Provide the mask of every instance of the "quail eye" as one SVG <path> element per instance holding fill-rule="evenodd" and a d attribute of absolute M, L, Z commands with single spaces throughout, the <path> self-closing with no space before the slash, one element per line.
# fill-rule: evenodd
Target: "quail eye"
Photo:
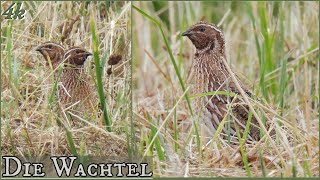
<path fill-rule="evenodd" d="M 52 49 L 52 45 L 48 45 L 48 48 L 51 49 Z"/>
<path fill-rule="evenodd" d="M 205 30 L 204 26 L 203 28 L 202 26 L 200 29 L 201 32 L 204 32 Z"/>

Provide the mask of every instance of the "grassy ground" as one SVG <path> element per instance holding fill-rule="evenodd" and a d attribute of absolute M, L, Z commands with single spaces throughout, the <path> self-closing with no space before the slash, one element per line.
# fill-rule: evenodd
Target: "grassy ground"
<path fill-rule="evenodd" d="M 319 176 L 319 64 L 319 2 L 160 2 L 134 2 L 133 15 L 133 113 L 137 138 L 135 151 L 137 155 L 153 156 L 155 176 L 217 176 L 230 177 L 247 176 L 270 177 L 308 177 Z M 195 49 L 189 40 L 180 36 L 182 32 L 200 20 L 204 20 L 218 25 L 224 33 L 226 41 L 226 48 L 228 63 L 233 71 L 239 75 L 241 79 L 251 86 L 256 95 L 263 99 L 263 104 L 257 101 L 250 102 L 260 114 L 264 112 L 273 115 L 272 122 L 276 121 L 287 128 L 283 131 L 276 126 L 277 138 L 271 141 L 264 139 L 254 146 L 233 146 L 216 136 L 208 145 L 201 142 L 201 132 L 195 131 L 191 110 L 188 106 L 187 96 L 192 101 L 192 94 L 186 96 L 184 92 L 190 88 L 187 81 Z"/>
<path fill-rule="evenodd" d="M 1 155 L 30 155 L 34 156 L 51 155 L 94 155 L 98 156 L 115 155 L 126 156 L 128 151 L 127 140 L 130 130 L 129 125 L 131 118 L 131 29 L 131 2 L 125 2 L 41 2 L 35 2 L 29 1 L 23 3 L 23 8 L 28 11 L 24 20 L 6 20 L 1 15 L 1 87 Z M 98 118 L 91 121 L 84 119 L 80 126 L 68 125 L 64 128 L 56 122 L 61 121 L 72 121 L 63 119 L 59 114 L 59 109 L 55 106 L 56 102 L 51 98 L 54 93 L 53 88 L 55 82 L 49 81 L 54 73 L 46 66 L 43 57 L 34 49 L 39 45 L 47 41 L 51 41 L 63 44 L 67 49 L 73 46 L 80 46 L 95 54 L 94 58 L 90 57 L 86 62 L 85 69 L 90 74 L 98 102 L 105 105 L 107 113 L 99 118 L 107 117 L 112 121 L 111 132 L 107 131 L 106 127 L 98 124 Z M 110 54 L 122 54 L 122 59 L 117 65 L 110 67 L 107 62 Z M 1 2 L 1 10 L 7 9 L 12 2 Z M 95 67 L 98 61 L 101 67 Z M 101 83 L 97 83 L 97 79 L 101 79 Z M 101 71 L 96 74 L 96 70 Z"/>

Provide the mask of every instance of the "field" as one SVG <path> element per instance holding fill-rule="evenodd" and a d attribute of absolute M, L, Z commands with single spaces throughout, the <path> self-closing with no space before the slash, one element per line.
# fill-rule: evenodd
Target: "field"
<path fill-rule="evenodd" d="M 155 175 L 163 177 L 181 176 L 188 177 L 216 176 L 229 177 L 310 177 L 319 176 L 319 52 L 319 2 L 133 2 L 132 17 L 133 21 L 132 36 L 132 72 L 133 110 L 134 127 L 137 137 L 134 150 L 136 155 L 153 156 Z M 277 138 L 271 139 L 265 138 L 254 145 L 246 145 L 234 146 L 215 134 L 213 140 L 206 144 L 202 141 L 201 133 L 195 127 L 199 120 L 193 116 L 191 103 L 195 96 L 189 93 L 190 86 L 188 79 L 195 49 L 191 42 L 186 38 L 181 37 L 181 33 L 200 20 L 216 24 L 225 33 L 227 61 L 232 70 L 245 82 L 250 86 L 254 93 L 260 100 L 249 101 L 263 120 L 265 113 L 273 115 L 268 117 L 276 124 Z M 280 125 L 286 128 L 281 130 Z"/>
<path fill-rule="evenodd" d="M 129 126 L 131 119 L 131 2 L 57 2 L 49 1 L 39 2 L 28 1 L 23 3 L 23 8 L 27 12 L 23 20 L 8 20 L 1 16 L 1 136 L 1 155 L 30 156 L 41 157 L 51 155 L 61 155 L 126 156 L 128 152 L 127 139 L 130 133 Z M 47 41 L 55 42 L 63 45 L 66 49 L 76 46 L 82 47 L 93 54 L 85 63 L 85 71 L 91 78 L 96 101 L 102 109 L 106 109 L 104 114 L 98 108 L 96 117 L 90 120 L 83 117 L 74 118 L 66 109 L 60 109 L 57 104 L 58 99 L 55 95 L 58 82 L 54 81 L 53 74 L 61 69 L 51 69 L 47 66 L 43 56 L 35 50 L 38 46 Z M 108 65 L 108 58 L 112 55 L 120 55 L 122 59 L 118 64 L 112 66 Z M 1 1 L 2 13 L 13 3 Z M 107 123 L 111 123 L 110 127 L 106 127 Z M 98 124 L 103 120 L 104 124 Z"/>

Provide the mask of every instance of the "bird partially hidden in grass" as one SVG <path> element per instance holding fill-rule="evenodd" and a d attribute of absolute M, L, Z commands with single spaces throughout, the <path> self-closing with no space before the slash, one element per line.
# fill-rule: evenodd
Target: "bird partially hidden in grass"
<path fill-rule="evenodd" d="M 201 119 L 207 135 L 211 138 L 223 120 L 229 114 L 230 118 L 230 127 L 226 120 L 221 133 L 225 139 L 229 136 L 232 142 L 237 142 L 237 129 L 242 138 L 245 129 L 248 123 L 249 111 L 248 105 L 243 102 L 239 97 L 235 99 L 229 94 L 234 94 L 241 95 L 237 88 L 225 66 L 224 61 L 226 60 L 225 47 L 225 42 L 223 32 L 215 25 L 204 22 L 200 22 L 190 27 L 187 31 L 182 33 L 182 36 L 187 36 L 192 42 L 196 49 L 195 55 L 193 60 L 192 73 L 194 76 L 194 83 L 193 94 L 201 94 L 210 92 L 223 91 L 230 93 L 226 95 L 221 94 L 209 95 L 198 98 L 196 99 L 193 107 L 201 113 Z M 252 116 L 247 138 L 247 142 L 252 142 L 260 140 L 260 126 L 255 117 Z M 245 93 L 251 98 L 252 94 L 248 88 L 240 81 L 239 82 Z M 266 126 L 268 130 L 271 122 L 267 122 Z M 273 135 L 275 132 L 273 129 L 269 135 Z M 230 107 L 230 112 L 228 112 L 228 107 Z"/>
<path fill-rule="evenodd" d="M 86 73 L 84 68 L 84 64 L 87 58 L 92 55 L 91 53 L 82 48 L 78 47 L 72 47 L 66 51 L 63 58 L 64 66 L 63 71 L 60 78 L 61 83 L 59 87 L 59 99 L 62 106 L 65 110 L 72 110 L 76 114 L 82 117 L 88 117 L 97 114 L 97 105 L 95 95 L 90 82 L 90 76 Z"/>
<path fill-rule="evenodd" d="M 53 42 L 48 41 L 42 44 L 35 49 L 42 54 L 46 61 L 46 66 L 51 67 L 54 71 L 54 79 L 59 82 L 58 85 L 58 100 L 61 108 L 66 111 L 72 112 L 77 115 L 81 117 L 94 117 L 97 113 L 97 108 L 95 96 L 91 87 L 90 81 L 90 77 L 85 71 L 84 67 L 84 63 L 89 55 L 93 55 L 80 47 L 75 47 L 71 48 L 66 51 L 64 47 L 60 44 Z M 60 77 L 57 70 L 59 65 L 63 63 L 63 70 Z"/>
<path fill-rule="evenodd" d="M 48 66 L 52 65 L 53 70 L 55 70 L 61 62 L 63 58 L 65 49 L 61 44 L 56 43 L 48 41 L 40 45 L 36 48 L 36 51 L 40 52 L 42 54 L 46 61 L 46 65 Z"/>

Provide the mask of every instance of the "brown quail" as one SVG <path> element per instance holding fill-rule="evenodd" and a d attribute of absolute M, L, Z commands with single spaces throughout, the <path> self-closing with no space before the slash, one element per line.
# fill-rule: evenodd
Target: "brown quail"
<path fill-rule="evenodd" d="M 63 107 L 68 109 L 72 106 L 72 110 L 78 111 L 82 114 L 89 115 L 95 114 L 94 110 L 96 110 L 95 96 L 93 92 L 92 88 L 90 84 L 90 76 L 85 72 L 84 65 L 85 60 L 86 61 L 87 57 L 93 55 L 82 48 L 77 47 L 73 47 L 66 51 L 63 60 L 64 64 L 64 68 L 62 74 L 60 78 L 61 84 L 59 87 L 59 98 L 61 103 Z"/>
<path fill-rule="evenodd" d="M 186 31 L 182 33 L 182 36 L 187 36 L 196 48 L 196 52 L 194 57 L 192 69 L 194 76 L 194 84 L 193 93 L 197 94 L 209 92 L 224 91 L 240 94 L 235 84 L 232 80 L 224 64 L 225 56 L 225 42 L 223 32 L 214 25 L 203 22 L 199 22 L 191 27 Z M 231 105 L 230 119 L 231 119 L 229 131 L 227 131 L 227 123 L 225 123 L 221 134 L 226 138 L 227 132 L 230 132 L 231 139 L 236 142 L 237 136 L 236 125 L 240 131 L 241 137 L 248 122 L 249 107 L 238 98 L 233 101 L 233 97 L 226 95 L 214 95 L 210 95 L 198 98 L 195 102 L 194 106 L 201 114 L 201 121 L 206 129 L 206 134 L 212 137 L 212 136 L 218 127 L 220 123 L 227 114 L 228 105 Z M 252 116 L 247 142 L 251 142 L 260 140 L 260 126 L 256 119 Z M 251 93 L 245 85 L 239 81 L 241 86 L 248 96 L 251 96 Z"/>

